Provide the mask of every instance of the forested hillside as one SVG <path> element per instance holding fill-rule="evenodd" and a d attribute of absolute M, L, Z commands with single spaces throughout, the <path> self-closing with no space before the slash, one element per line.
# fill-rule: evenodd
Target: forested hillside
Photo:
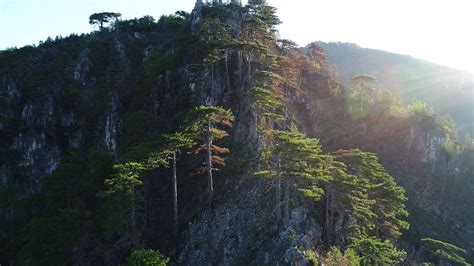
<path fill-rule="evenodd" d="M 435 108 L 438 113 L 452 116 L 461 132 L 465 134 L 474 135 L 474 78 L 472 73 L 438 65 L 408 56 L 372 49 L 363 48 L 355 44 L 345 43 L 331 43 L 317 42 L 324 50 L 330 64 L 334 65 L 343 83 L 349 86 L 352 76 L 363 73 L 376 77 L 380 86 L 397 94 L 407 103 L 416 100 L 420 100 Z"/>
<path fill-rule="evenodd" d="M 255 0 L 243 7 L 239 1 L 204 3 L 198 0 L 192 13 L 181 11 L 156 19 L 149 17 L 121 21 L 120 14 L 111 12 L 92 14 L 89 20 L 96 30 L 89 34 L 50 39 L 38 45 L 0 51 L 0 265 L 250 265 L 384 265 L 418 263 L 468 265 L 474 258 L 474 145 L 470 137 L 459 137 L 454 122 L 420 101 L 404 104 L 392 93 L 378 86 L 367 73 L 357 73 L 349 85 L 343 85 L 327 61 L 324 50 L 316 42 L 300 48 L 290 40 L 277 38 L 276 26 L 281 23 L 274 8 L 262 1 Z"/>

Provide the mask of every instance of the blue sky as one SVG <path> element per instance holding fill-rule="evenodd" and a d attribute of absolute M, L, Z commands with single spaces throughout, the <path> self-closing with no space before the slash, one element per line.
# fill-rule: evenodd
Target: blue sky
<path fill-rule="evenodd" d="M 331 0 L 267 0 L 279 9 L 278 13 L 284 24 L 279 27 L 282 38 L 292 39 L 302 45 L 316 40 L 353 42 L 365 47 L 407 54 L 433 62 L 467 70 L 474 71 L 474 2 L 469 0 Z M 92 29 L 88 22 L 89 15 L 96 12 L 111 11 L 123 13 L 123 18 L 131 18 L 151 15 L 157 18 L 161 15 L 173 13 L 177 10 L 191 11 L 195 0 L 0 0 L 0 49 L 11 47 L 20 47 L 27 44 L 34 44 L 51 36 L 88 32 Z"/>

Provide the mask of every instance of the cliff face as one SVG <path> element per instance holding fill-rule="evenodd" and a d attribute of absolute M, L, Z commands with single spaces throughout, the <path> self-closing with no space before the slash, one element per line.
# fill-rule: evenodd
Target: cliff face
<path fill-rule="evenodd" d="M 193 65 L 194 61 L 202 62 L 203 54 L 192 45 L 176 39 L 199 29 L 186 28 L 199 22 L 200 16 L 197 12 L 183 31 L 175 29 L 124 31 L 120 33 L 103 31 L 84 36 L 72 36 L 61 40 L 49 41 L 36 47 L 26 47 L 22 49 L 2 52 L 0 72 L 1 113 L 0 128 L 2 135 L 0 169 L 2 185 L 20 188 L 25 195 L 34 195 L 42 191 L 42 181 L 58 167 L 61 158 L 75 151 L 87 155 L 90 150 L 97 150 L 107 153 L 115 160 L 120 160 L 126 150 L 137 142 L 136 136 L 149 129 L 149 136 L 174 130 L 182 123 L 186 112 L 196 105 L 218 105 L 231 108 L 236 118 L 231 134 L 233 142 L 240 143 L 244 146 L 255 142 L 256 134 L 253 116 L 248 107 L 248 100 L 240 95 L 253 85 L 252 75 L 261 63 L 251 53 L 237 49 L 227 49 L 226 59 L 205 67 Z M 167 234 L 171 221 L 166 218 L 169 188 L 168 180 L 148 178 L 142 191 L 147 205 L 144 211 L 149 214 L 140 224 L 141 228 L 155 234 L 148 241 L 155 245 L 157 237 L 170 238 Z M 125 239 L 109 252 L 99 251 L 105 255 L 91 256 L 92 245 L 100 246 L 94 236 L 85 235 L 76 246 L 76 263 L 91 263 L 98 262 L 112 264 L 120 262 L 136 244 L 133 240 Z M 180 206 L 190 216 L 182 219 L 184 225 L 202 208 L 196 206 L 199 201 L 200 189 L 196 190 L 191 183 L 201 185 L 203 180 L 189 181 L 196 177 L 190 176 L 179 181 L 191 185 L 182 189 L 189 192 L 186 197 L 197 202 Z M 240 35 L 241 12 L 231 11 L 228 21 L 234 37 Z M 165 250 L 172 245 L 164 238 L 157 247 Z M 1 212 L 6 221 L 13 219 L 9 214 Z M 163 196 L 156 197 L 154 191 L 161 191 Z M 191 40 L 199 36 L 189 36 Z M 157 221 L 154 225 L 149 221 Z"/>
<path fill-rule="evenodd" d="M 274 216 L 274 195 L 271 183 L 253 180 L 249 180 L 249 176 L 244 176 L 233 182 L 218 201 L 222 202 L 214 210 L 205 212 L 194 222 L 190 225 L 187 231 L 182 251 L 177 262 L 184 265 L 205 265 L 212 263 L 223 265 L 260 264 L 272 265 L 278 263 L 309 265 L 308 258 L 317 248 L 323 244 L 322 237 L 322 230 L 316 220 L 312 218 L 308 207 L 300 207 L 292 210 L 289 225 L 282 232 L 277 228 Z M 317 256 L 321 258 L 319 254 L 313 253 Z"/>
<path fill-rule="evenodd" d="M 183 19 L 184 29 L 172 24 L 167 27 L 121 29 L 117 31 L 102 31 L 83 36 L 76 36 L 0 53 L 0 179 L 3 185 L 20 188 L 25 195 L 34 195 L 42 190 L 42 180 L 60 166 L 60 158 L 74 151 L 86 154 L 93 149 L 108 153 L 115 161 L 122 159 L 128 148 L 139 142 L 136 138 L 151 137 L 176 130 L 183 121 L 186 111 L 197 105 L 218 105 L 231 109 L 236 117 L 229 142 L 235 150 L 236 161 L 247 156 L 256 144 L 255 117 L 245 93 L 255 85 L 255 73 L 265 67 L 257 47 L 226 47 L 224 55 L 211 63 L 203 64 L 207 56 L 195 46 L 200 20 L 213 12 L 199 5 L 194 13 Z M 462 154 L 449 155 L 446 151 L 447 136 L 438 130 L 429 129 L 407 118 L 395 118 L 376 114 L 362 118 L 353 118 L 348 111 L 344 87 L 335 79 L 320 48 L 313 45 L 304 49 L 292 48 L 287 56 L 292 60 L 281 63 L 277 70 L 291 82 L 281 90 L 285 93 L 285 117 L 294 118 L 308 135 L 319 138 L 327 152 L 345 148 L 358 148 L 377 153 L 386 167 L 408 191 L 410 212 L 443 217 L 445 224 L 425 224 L 417 218 L 412 220 L 412 233 L 420 236 L 433 235 L 446 236 L 439 226 L 452 225 L 460 220 L 449 218 L 452 213 L 459 215 L 461 211 L 448 209 L 441 201 L 454 193 L 445 188 L 451 184 L 439 176 L 459 177 L 467 165 Z M 179 264 L 196 265 L 216 264 L 225 265 L 280 262 L 305 266 L 311 256 L 322 258 L 319 252 L 325 245 L 322 235 L 321 221 L 314 218 L 321 216 L 319 203 L 306 203 L 294 192 L 290 200 L 298 207 L 292 210 L 289 226 L 280 232 L 274 225 L 272 183 L 256 178 L 235 163 L 229 165 L 227 171 L 217 174 L 216 205 L 211 211 L 201 207 L 203 182 L 190 175 L 180 177 L 179 191 L 182 195 L 180 247 L 174 254 Z M 102 240 L 90 235 L 84 235 L 74 249 L 79 264 L 119 263 L 130 249 L 143 243 L 166 251 L 173 250 L 169 234 L 170 229 L 169 182 L 160 171 L 146 178 L 142 190 L 144 207 L 141 211 L 144 217 L 139 225 L 144 235 L 139 239 L 122 239 L 105 255 L 101 254 L 107 247 L 95 248 Z M 228 8 L 225 22 L 233 39 L 242 39 L 246 18 L 240 8 Z M 465 235 L 458 243 L 473 245 L 472 228 L 454 228 L 456 236 Z M 186 174 L 195 162 L 183 160 L 179 165 Z M 469 223 L 461 220 L 463 227 Z"/>

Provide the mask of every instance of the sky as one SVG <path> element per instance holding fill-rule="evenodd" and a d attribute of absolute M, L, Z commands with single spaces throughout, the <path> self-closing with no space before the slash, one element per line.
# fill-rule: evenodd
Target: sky
<path fill-rule="evenodd" d="M 469 0 L 316 0 L 268 0 L 269 4 L 278 8 L 278 14 L 283 22 L 279 27 L 281 38 L 294 40 L 302 46 L 317 40 L 349 42 L 358 44 L 363 47 L 372 48 L 410 55 L 436 63 L 474 72 L 474 1 Z M 12 47 L 19 47 L 29 44 L 36 44 L 41 40 L 59 35 L 66 36 L 72 33 L 81 33 L 90 32 L 92 28 L 88 23 L 89 14 L 107 11 L 120 12 L 125 19 L 150 15 L 156 18 L 164 14 L 171 14 L 178 10 L 191 11 L 196 0 L 0 0 L 0 50 Z"/>

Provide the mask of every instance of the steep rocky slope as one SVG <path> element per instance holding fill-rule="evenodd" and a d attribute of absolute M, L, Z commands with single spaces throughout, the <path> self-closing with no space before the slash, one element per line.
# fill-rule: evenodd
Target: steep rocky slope
<path fill-rule="evenodd" d="M 473 247 L 472 208 L 472 152 L 467 149 L 450 153 L 447 145 L 456 137 L 440 125 L 435 114 L 419 114 L 408 117 L 398 117 L 379 112 L 362 117 L 353 117 L 347 107 L 346 90 L 331 73 L 321 48 L 313 44 L 305 48 L 283 47 L 287 42 L 277 43 L 267 36 L 251 36 L 254 16 L 246 9 L 237 6 L 205 7 L 199 1 L 193 14 L 163 17 L 156 23 L 148 19 L 125 21 L 115 27 L 86 35 L 48 41 L 38 46 L 0 52 L 0 133 L 0 173 L 3 186 L 21 191 L 8 199 L 18 202 L 30 198 L 34 202 L 50 180 L 67 180 L 61 201 L 68 202 L 68 194 L 86 195 L 83 231 L 73 237 L 66 256 L 68 264 L 87 265 L 117 265 L 136 247 L 158 248 L 180 264 L 193 265 L 290 264 L 305 265 L 311 257 L 322 258 L 328 245 L 324 236 L 324 205 L 320 202 L 309 201 L 295 192 L 290 198 L 292 209 L 289 224 L 282 229 L 274 223 L 274 181 L 255 176 L 248 162 L 257 144 L 256 120 L 249 99 L 245 93 L 254 86 L 256 73 L 269 67 L 272 61 L 266 46 L 281 59 L 275 70 L 288 81 L 280 88 L 284 95 L 285 117 L 294 119 L 306 134 L 320 139 L 325 152 L 356 148 L 378 153 L 385 167 L 408 192 L 411 228 L 403 244 L 413 260 L 420 259 L 419 238 L 428 237 L 443 239 L 467 248 Z M 169 169 L 158 169 L 143 178 L 144 185 L 137 190 L 137 221 L 138 233 L 105 235 L 101 230 L 100 197 L 95 197 L 103 188 L 105 175 L 96 164 L 105 165 L 125 159 L 132 147 L 180 127 L 188 110 L 197 105 L 218 105 L 231 109 L 236 117 L 227 142 L 231 149 L 227 166 L 216 174 L 216 196 L 214 208 L 208 209 L 204 203 L 205 180 L 192 171 L 200 164 L 184 154 L 179 159 L 180 231 L 178 242 L 170 235 L 172 228 L 171 184 Z M 26 211 L 13 204 L 2 205 L 2 224 L 8 224 L 0 232 L 4 261 L 36 255 L 29 249 L 34 241 L 11 241 L 12 237 L 23 232 L 23 225 L 48 206 L 36 206 L 29 201 Z M 68 172 L 57 179 L 51 179 L 67 166 L 63 158 L 80 159 L 84 170 L 87 184 L 75 184 L 76 176 Z M 223 23 L 228 30 L 224 41 L 202 46 L 212 38 L 206 35 Z M 216 55 L 219 45 L 225 45 Z"/>

